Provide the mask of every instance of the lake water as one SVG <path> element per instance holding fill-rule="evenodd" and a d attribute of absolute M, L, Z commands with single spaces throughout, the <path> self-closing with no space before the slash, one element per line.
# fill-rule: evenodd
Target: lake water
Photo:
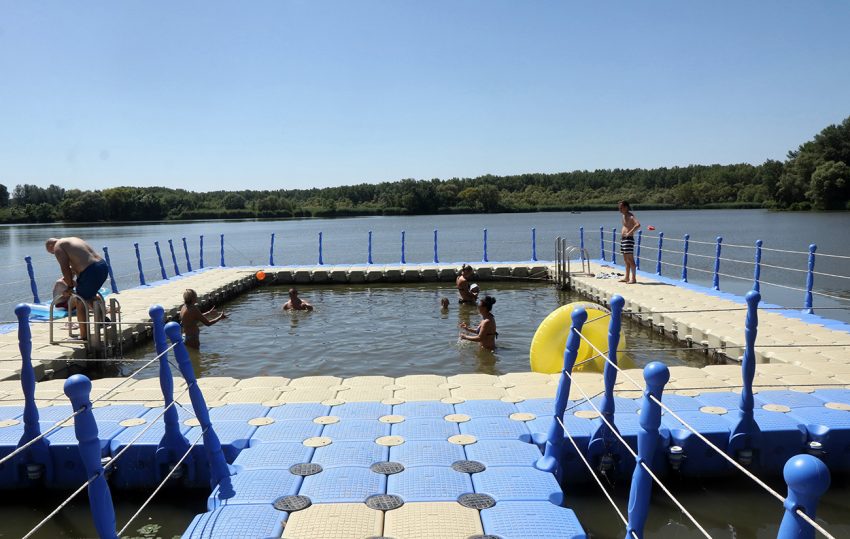
<path fill-rule="evenodd" d="M 242 377 L 263 374 L 298 376 L 333 373 L 337 375 L 477 372 L 496 373 L 528 369 L 528 344 L 539 321 L 554 308 L 576 298 L 550 286 L 525 283 L 481 283 L 499 300 L 494 308 L 500 335 L 495 356 L 457 343 L 457 322 L 467 316 L 477 321 L 476 312 L 463 313 L 454 302 L 447 316 L 439 312 L 438 298 L 455 294 L 445 285 L 304 287 L 302 295 L 317 306 L 315 313 L 284 314 L 278 310 L 286 298 L 283 288 L 268 287 L 224 305 L 232 319 L 205 330 L 196 366 L 203 374 Z M 23 257 L 31 254 L 42 296 L 59 273 L 55 261 L 42 248 L 48 236 L 79 235 L 98 247 L 109 246 L 119 289 L 139 284 L 132 243 L 139 242 L 147 281 L 160 278 L 153 241 L 160 240 L 169 275 L 174 274 L 167 239 L 174 239 L 180 269 L 187 267 L 180 238 L 187 237 L 193 268 L 199 265 L 198 235 L 205 235 L 205 265 L 219 264 L 219 234 L 225 233 L 225 258 L 228 265 L 269 263 L 269 233 L 276 232 L 276 264 L 316 264 L 318 232 L 323 232 L 325 264 L 366 263 L 368 230 L 373 230 L 373 262 L 399 263 L 401 230 L 405 230 L 407 263 L 433 261 L 433 228 L 439 228 L 439 260 L 476 263 L 482 259 L 482 229 L 488 228 L 489 260 L 528 260 L 531 256 L 531 227 L 537 227 L 537 258 L 553 259 L 556 235 L 578 244 L 578 226 L 585 226 L 587 247 L 594 258 L 599 255 L 599 225 L 606 227 L 606 250 L 610 257 L 610 229 L 618 223 L 617 212 L 577 214 L 559 213 L 393 217 L 317 220 L 169 223 L 69 226 L 6 226 L 0 234 L 0 307 L 11 321 L 14 302 L 31 300 Z M 846 233 L 850 228 L 850 213 L 820 214 L 786 214 L 753 210 L 709 211 L 637 212 L 646 229 L 650 224 L 665 232 L 665 249 L 681 250 L 681 244 L 671 239 L 691 233 L 690 281 L 709 285 L 712 266 L 715 236 L 722 235 L 725 244 L 748 245 L 761 238 L 767 247 L 804 252 L 815 241 L 819 252 L 850 257 Z M 672 481 L 672 489 L 716 537 L 774 537 L 783 512 L 780 504 L 745 481 L 717 481 L 679 485 Z M 181 534 L 195 513 L 203 510 L 206 492 L 183 495 L 164 495 L 147 508 L 133 528 L 137 537 L 170 537 Z M 802 306 L 804 293 L 763 283 L 803 288 L 806 254 L 764 251 L 763 263 L 797 270 L 762 269 L 762 292 L 767 301 L 794 307 Z M 622 527 L 595 486 L 569 490 L 566 501 L 594 537 L 622 537 Z M 0 536 L 21 536 L 65 496 L 18 497 L 0 506 Z M 698 537 L 697 532 L 660 492 L 655 494 L 647 528 L 648 536 L 666 538 Z M 818 510 L 836 536 L 850 536 L 850 487 L 837 476 Z M 86 537 L 94 534 L 84 497 L 49 523 L 36 537 Z M 723 261 L 721 271 L 743 279 L 721 278 L 721 289 L 742 293 L 750 287 L 751 264 Z M 629 348 L 677 347 L 635 324 L 623 324 Z M 694 352 L 632 353 L 638 365 L 657 358 L 671 364 L 703 365 L 707 358 Z M 850 298 L 850 280 L 840 277 L 815 276 L 815 289 L 834 296 Z M 119 526 L 137 508 L 143 496 L 115 493 Z M 847 302 L 815 296 L 815 306 L 836 309 L 821 311 L 823 315 L 848 321 Z M 840 276 L 847 275 L 845 259 L 818 256 L 816 270 Z M 680 275 L 681 254 L 664 252 L 664 275 Z M 753 259 L 752 248 L 725 246 L 723 258 L 745 261 Z M 643 269 L 654 269 L 656 238 L 644 238 Z M 623 509 L 627 502 L 627 485 L 616 485 L 616 498 Z M 131 357 L 152 357 L 151 348 L 140 348 Z M 780 480 L 774 486 L 785 492 Z"/>

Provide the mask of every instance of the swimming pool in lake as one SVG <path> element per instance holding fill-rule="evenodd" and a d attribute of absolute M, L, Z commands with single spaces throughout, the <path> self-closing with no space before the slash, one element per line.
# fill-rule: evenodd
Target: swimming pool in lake
<path fill-rule="evenodd" d="M 529 370 L 529 347 L 537 326 L 555 308 L 583 298 L 575 294 L 556 290 L 551 284 L 489 282 L 482 284 L 482 296 L 487 293 L 498 299 L 493 309 L 499 334 L 495 354 L 481 349 L 475 343 L 459 342 L 459 322 L 476 325 L 480 318 L 475 306 L 458 305 L 454 287 L 449 284 L 330 286 L 299 286 L 300 296 L 315 306 L 314 312 L 284 312 L 281 308 L 287 300 L 288 287 L 263 287 L 221 306 L 230 318 L 208 328 L 201 328 L 201 351 L 192 355 L 199 376 L 231 376 L 237 378 L 268 375 L 295 377 L 318 375 L 346 377 L 366 375 L 399 376 L 424 373 L 446 375 L 465 373 L 499 374 Z M 658 352 L 633 352 L 629 354 L 639 367 L 653 360 L 661 360 L 670 365 L 704 366 L 709 357 L 692 349 Z M 646 327 L 624 320 L 623 327 L 629 349 L 659 348 L 672 349 L 682 347 L 653 333 Z M 151 344 L 127 353 L 128 360 L 155 356 Z M 441 311 L 439 303 L 444 296 L 451 299 L 448 312 Z M 124 374 L 130 373 L 135 363 L 126 362 L 121 368 Z"/>

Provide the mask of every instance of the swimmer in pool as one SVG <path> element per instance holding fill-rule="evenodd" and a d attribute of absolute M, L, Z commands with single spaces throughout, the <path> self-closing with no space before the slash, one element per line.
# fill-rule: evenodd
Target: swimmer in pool
<path fill-rule="evenodd" d="M 494 316 L 492 313 L 492 307 L 496 300 L 490 296 L 486 296 L 478 302 L 478 311 L 482 317 L 482 321 L 477 327 L 473 328 L 465 323 L 460 324 L 461 329 L 472 335 L 462 333 L 459 337 L 463 340 L 478 342 L 481 348 L 492 351 L 496 348 L 495 340 L 498 335 Z"/>
<path fill-rule="evenodd" d="M 202 323 L 206 326 L 210 326 L 227 317 L 223 311 L 212 319 L 206 318 L 216 312 L 215 307 L 204 313 L 197 307 L 197 293 L 192 289 L 186 289 L 183 294 L 184 304 L 181 308 L 180 313 L 181 324 L 183 329 L 185 346 L 193 348 L 199 349 L 199 337 L 200 331 L 197 323 Z"/>
<path fill-rule="evenodd" d="M 299 310 L 312 311 L 314 306 L 302 300 L 298 296 L 298 292 L 296 288 L 292 288 L 288 291 L 290 300 L 283 306 L 283 311 L 292 310 Z"/>
<path fill-rule="evenodd" d="M 457 287 L 459 297 L 458 302 L 461 304 L 465 304 L 474 305 L 478 298 L 478 294 L 470 289 L 471 285 L 470 281 L 473 275 L 473 270 L 471 266 L 465 263 L 462 267 L 460 275 L 456 278 L 456 289 Z"/>
<path fill-rule="evenodd" d="M 448 312 L 450 303 L 448 298 L 444 297 L 440 299 L 441 311 L 444 312 Z"/>

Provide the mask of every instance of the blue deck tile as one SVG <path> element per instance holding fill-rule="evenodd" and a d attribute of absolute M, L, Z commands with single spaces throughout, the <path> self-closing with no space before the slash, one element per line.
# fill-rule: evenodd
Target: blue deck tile
<path fill-rule="evenodd" d="M 326 469 L 320 473 L 306 477 L 298 494 L 309 497 L 313 503 L 362 503 L 371 495 L 386 493 L 387 480 L 385 475 L 372 472 L 369 468 L 355 467 L 338 467 Z"/>
<path fill-rule="evenodd" d="M 634 399 L 614 396 L 615 413 L 636 413 L 640 406 L 640 399 Z M 573 412 L 577 410 L 594 410 L 594 408 L 585 400 L 576 405 L 570 404 L 575 406 L 572 410 Z M 590 400 L 597 409 L 601 409 L 603 395 L 597 395 Z"/>
<path fill-rule="evenodd" d="M 459 425 L 462 434 L 471 434 L 480 440 L 487 439 L 512 439 L 524 441 L 531 441 L 531 432 L 524 422 L 511 420 L 507 417 L 483 417 L 481 418 L 474 418 L 467 422 L 461 423 Z"/>
<path fill-rule="evenodd" d="M 371 442 L 380 437 L 390 435 L 390 424 L 377 421 L 373 419 L 344 419 L 337 423 L 326 425 L 322 432 L 322 436 L 329 437 L 335 441 L 352 441 Z"/>
<path fill-rule="evenodd" d="M 392 405 L 384 404 L 377 402 L 351 402 L 345 404 L 333 407 L 332 415 L 345 419 L 372 419 L 376 420 L 382 416 L 392 414 Z"/>
<path fill-rule="evenodd" d="M 532 466 L 543 455 L 536 445 L 516 440 L 480 440 L 464 447 L 467 459 L 482 462 L 486 467 L 499 466 Z"/>
<path fill-rule="evenodd" d="M 787 406 L 794 409 L 806 407 L 823 407 L 823 402 L 815 396 L 809 394 L 796 391 L 786 390 L 771 390 L 767 391 L 760 391 L 754 395 L 755 406 L 760 407 L 766 404 L 779 404 Z"/>
<path fill-rule="evenodd" d="M 587 537 L 575 514 L 572 510 L 546 502 L 528 501 L 520 502 L 506 501 L 481 511 L 481 518 L 484 529 L 484 533 L 510 539 L 583 539 Z"/>
<path fill-rule="evenodd" d="M 539 416 L 542 415 L 547 415 L 552 416 L 554 413 L 554 399 L 529 399 L 515 404 L 517 410 L 521 412 L 532 413 Z M 568 407 L 575 404 L 575 402 L 570 401 Z"/>
<path fill-rule="evenodd" d="M 61 405 L 55 405 L 43 407 L 38 409 L 39 417 L 39 421 L 44 422 L 49 422 L 54 423 L 69 418 L 74 412 L 70 404 L 65 404 Z"/>
<path fill-rule="evenodd" d="M 401 496 L 405 503 L 420 502 L 455 501 L 460 495 L 473 492 L 473 486 L 469 474 L 458 472 L 449 467 L 422 466 L 409 468 L 400 473 L 388 476 L 387 493 Z"/>
<path fill-rule="evenodd" d="M 146 427 L 150 426 L 115 462 L 110 479 L 110 483 L 118 488 L 146 488 L 156 486 L 164 476 L 156 462 L 156 451 L 164 432 L 164 426 L 161 417 L 155 424 L 148 423 L 122 429 L 109 443 L 109 454 L 114 458 Z M 182 427 L 181 432 L 187 431 L 189 427 Z"/>
<path fill-rule="evenodd" d="M 705 406 L 722 407 L 731 412 L 739 409 L 741 399 L 741 395 L 739 393 L 727 392 L 712 392 L 710 393 L 703 393 L 695 398 L 700 403 L 700 407 Z"/>
<path fill-rule="evenodd" d="M 310 462 L 315 449 L 304 446 L 301 442 L 285 442 L 273 443 L 260 443 L 241 451 L 233 463 L 241 469 L 287 469 L 295 464 Z"/>
<path fill-rule="evenodd" d="M 404 422 L 392 424 L 391 434 L 404 437 L 406 441 L 415 440 L 445 440 L 454 435 L 460 434 L 460 430 L 457 423 L 447 421 L 441 417 L 435 417 L 413 418 L 408 417 Z"/>
<path fill-rule="evenodd" d="M 210 512 L 197 515 L 181 539 L 252 539 L 274 537 L 281 537 L 283 530 L 283 524 L 288 517 L 288 513 L 276 510 L 272 505 L 228 505 L 216 509 Z"/>
<path fill-rule="evenodd" d="M 368 467 L 377 462 L 386 461 L 390 452 L 388 447 L 378 445 L 371 441 L 335 441 L 330 445 L 318 448 L 313 455 L 311 462 L 320 464 L 323 468 L 342 467 Z"/>
<path fill-rule="evenodd" d="M 674 411 L 692 411 L 697 410 L 704 405 L 693 397 L 673 394 L 664 394 L 661 399 L 663 403 Z"/>
<path fill-rule="evenodd" d="M 494 498 L 498 504 L 507 501 L 544 501 L 559 505 L 563 502 L 563 493 L 553 474 L 541 471 L 531 467 L 493 467 L 471 476 L 476 493 L 488 494 Z"/>
<path fill-rule="evenodd" d="M 788 415 L 799 422 L 808 431 L 808 440 L 814 440 L 822 443 L 825 454 L 822 459 L 833 473 L 837 471 L 844 472 L 850 469 L 850 412 L 846 411 L 829 409 L 824 407 L 818 408 L 809 407 L 792 410 Z"/>
<path fill-rule="evenodd" d="M 407 468 L 417 466 L 449 466 L 456 461 L 466 459 L 463 448 L 459 445 L 440 440 L 413 440 L 390 448 L 389 460 L 403 464 Z"/>
<path fill-rule="evenodd" d="M 0 420 L 15 419 L 21 417 L 23 414 L 23 406 L 0 406 Z"/>
<path fill-rule="evenodd" d="M 825 403 L 828 402 L 837 402 L 850 405 L 850 389 L 820 389 L 814 391 L 812 395 L 816 397 Z"/>
<path fill-rule="evenodd" d="M 252 436 L 258 427 L 250 425 L 245 420 L 228 421 L 220 420 L 212 422 L 212 426 L 219 440 L 226 459 L 228 463 L 233 463 L 241 451 L 247 447 Z M 190 444 L 202 433 L 201 427 L 192 427 L 184 434 Z M 204 444 L 203 438 L 196 446 L 196 451 L 201 450 Z"/>
<path fill-rule="evenodd" d="M 473 418 L 494 416 L 507 417 L 519 411 L 516 405 L 498 400 L 471 400 L 455 405 L 456 413 L 468 415 Z"/>
<path fill-rule="evenodd" d="M 727 470 L 730 466 L 727 461 L 668 413 L 662 416 L 662 427 L 669 429 L 670 445 L 677 445 L 683 448 L 685 457 L 679 470 L 682 475 L 691 477 L 717 474 Z M 737 417 L 734 408 L 729 414 L 719 415 L 708 414 L 697 411 L 687 411 L 677 412 L 686 422 L 723 451 L 727 450 L 730 433 L 730 421 Z"/>
<path fill-rule="evenodd" d="M 310 420 L 280 420 L 271 424 L 258 427 L 251 438 L 251 443 L 258 442 L 268 443 L 269 442 L 302 442 L 306 439 L 312 437 L 319 436 L 322 431 L 322 425 L 317 424 Z"/>
<path fill-rule="evenodd" d="M 393 406 L 393 414 L 405 416 L 407 418 L 442 418 L 447 415 L 455 413 L 454 406 L 437 401 L 413 401 Z"/>
<path fill-rule="evenodd" d="M 258 404 L 246 403 L 234 403 L 212 408 L 209 411 L 210 419 L 214 425 L 219 421 L 227 420 L 232 421 L 240 420 L 247 421 L 252 419 L 266 416 L 270 409 L 269 407 Z"/>
<path fill-rule="evenodd" d="M 127 419 L 144 417 L 149 413 L 149 409 L 144 406 L 135 404 L 117 405 L 113 405 L 95 408 L 93 408 L 92 412 L 98 424 L 102 421 L 114 421 L 119 422 Z"/>
<path fill-rule="evenodd" d="M 292 403 L 281 406 L 273 407 L 269 410 L 267 416 L 276 420 L 311 420 L 317 417 L 329 415 L 331 407 L 320 403 Z"/>
<path fill-rule="evenodd" d="M 231 505 L 272 504 L 278 497 L 297 494 L 302 481 L 302 477 L 291 474 L 288 469 L 279 470 L 261 469 L 243 470 L 230 477 L 235 494 L 232 498 L 221 499 L 219 486 L 214 489 L 208 500 L 208 509 L 211 510 L 224 505 Z"/>

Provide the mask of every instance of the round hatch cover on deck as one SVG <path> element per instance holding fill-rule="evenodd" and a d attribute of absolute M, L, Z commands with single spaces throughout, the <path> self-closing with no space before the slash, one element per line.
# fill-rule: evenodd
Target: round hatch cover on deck
<path fill-rule="evenodd" d="M 304 476 L 308 476 L 317 474 L 323 471 L 322 466 L 316 463 L 300 463 L 291 466 L 289 470 L 293 475 Z"/>
<path fill-rule="evenodd" d="M 480 510 L 489 508 L 495 506 L 496 502 L 494 498 L 485 494 L 470 493 L 461 495 L 458 499 L 458 503 L 465 507 Z"/>
<path fill-rule="evenodd" d="M 381 494 L 369 496 L 364 503 L 370 508 L 375 510 L 388 511 L 396 509 L 402 506 L 404 503 L 403 499 L 397 495 L 390 495 Z"/>
<path fill-rule="evenodd" d="M 296 495 L 291 495 L 278 498 L 273 503 L 274 508 L 280 511 L 291 512 L 299 511 L 308 508 L 312 503 L 309 497 Z"/>
<path fill-rule="evenodd" d="M 376 462 L 370 466 L 370 470 L 376 473 L 387 475 L 391 475 L 396 474 L 402 472 L 405 468 L 401 463 L 395 462 L 389 462 L 383 461 L 381 462 Z"/>
<path fill-rule="evenodd" d="M 486 466 L 480 462 L 476 461 L 468 460 L 461 460 L 454 462 L 451 466 L 453 470 L 464 473 L 469 473 L 471 474 L 483 472 L 486 468 Z"/>

